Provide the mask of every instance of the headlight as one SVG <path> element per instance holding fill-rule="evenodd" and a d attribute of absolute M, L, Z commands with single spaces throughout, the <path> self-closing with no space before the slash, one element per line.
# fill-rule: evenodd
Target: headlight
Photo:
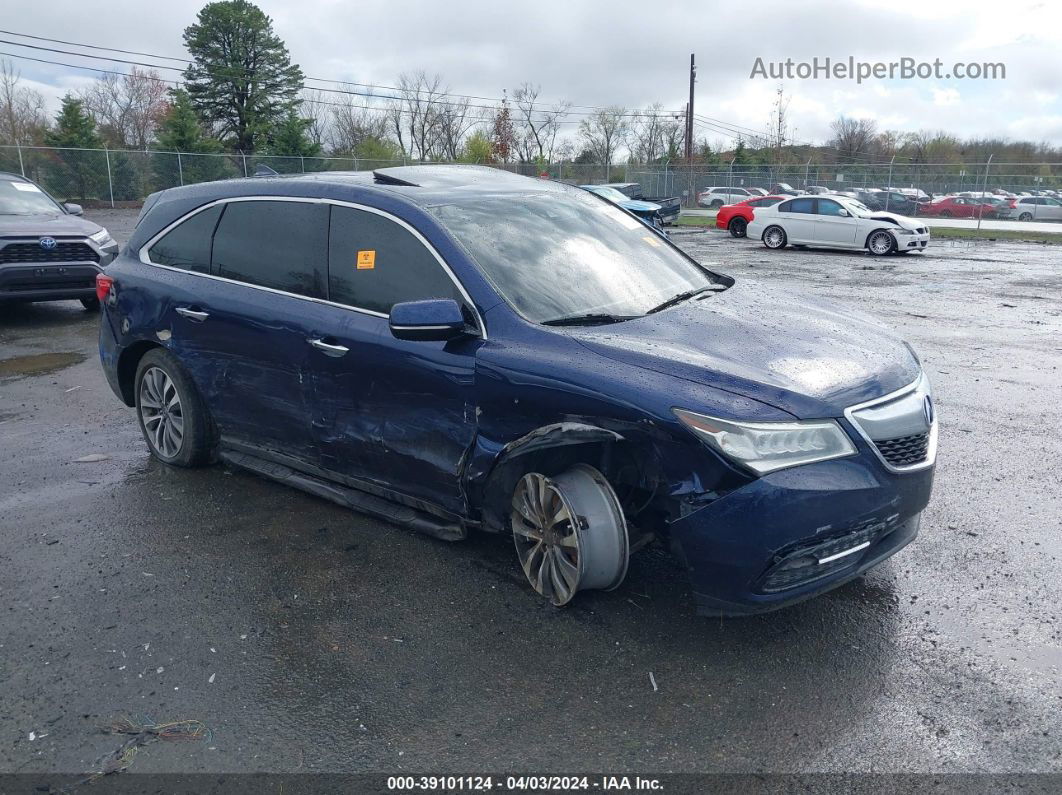
<path fill-rule="evenodd" d="M 107 245 L 114 242 L 114 240 L 106 229 L 102 229 L 97 232 L 90 235 L 89 238 L 101 246 Z"/>
<path fill-rule="evenodd" d="M 679 409 L 672 409 L 678 419 L 707 444 L 725 457 L 761 475 L 783 468 L 842 457 L 855 454 L 856 450 L 848 436 L 834 420 L 817 420 L 786 422 L 739 422 L 719 419 Z"/>
<path fill-rule="evenodd" d="M 899 228 L 895 230 L 898 234 L 905 235 L 914 235 L 918 233 L 914 230 L 903 228 Z"/>

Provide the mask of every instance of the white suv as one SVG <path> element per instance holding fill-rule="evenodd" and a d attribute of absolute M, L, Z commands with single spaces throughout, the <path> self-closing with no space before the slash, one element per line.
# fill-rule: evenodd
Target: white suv
<path fill-rule="evenodd" d="M 749 190 L 738 187 L 708 187 L 698 194 L 697 201 L 699 206 L 717 209 L 725 204 L 734 204 L 752 198 L 758 197 L 760 194 L 753 194 Z"/>
<path fill-rule="evenodd" d="M 1039 220 L 1062 220 L 1062 203 L 1057 199 L 1047 197 L 1021 196 L 1011 200 L 1012 214 L 1022 221 Z"/>

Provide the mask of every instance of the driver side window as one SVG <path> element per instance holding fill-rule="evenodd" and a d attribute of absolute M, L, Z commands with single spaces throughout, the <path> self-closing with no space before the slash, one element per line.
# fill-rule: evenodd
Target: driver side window
<path fill-rule="evenodd" d="M 830 216 L 841 216 L 848 213 L 843 212 L 843 208 L 838 202 L 830 200 L 820 199 L 818 201 L 818 214 Z"/>

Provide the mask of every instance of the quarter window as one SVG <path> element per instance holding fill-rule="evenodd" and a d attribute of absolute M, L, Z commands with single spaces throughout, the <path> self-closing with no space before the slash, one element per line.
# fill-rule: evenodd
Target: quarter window
<path fill-rule="evenodd" d="M 150 262 L 191 271 L 206 273 L 210 271 L 212 237 L 223 207 L 216 205 L 196 214 L 174 228 L 157 241 L 148 251 Z"/>
<path fill-rule="evenodd" d="M 329 242 L 329 300 L 356 308 L 388 314 L 395 303 L 436 298 L 448 298 L 465 303 L 453 280 L 433 254 L 414 234 L 394 221 L 375 213 L 342 206 L 332 206 Z"/>
<path fill-rule="evenodd" d="M 325 298 L 328 207 L 318 203 L 258 200 L 231 202 L 226 205 L 214 237 L 212 256 L 212 273 L 218 276 L 309 297 Z"/>

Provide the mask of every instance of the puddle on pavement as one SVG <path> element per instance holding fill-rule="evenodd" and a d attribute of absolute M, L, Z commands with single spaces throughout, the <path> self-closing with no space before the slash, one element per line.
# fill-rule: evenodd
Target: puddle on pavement
<path fill-rule="evenodd" d="M 0 360 L 0 378 L 16 378 L 40 375 L 57 371 L 81 362 L 86 358 L 84 354 L 73 352 L 59 352 L 53 353 L 35 354 Z"/>

